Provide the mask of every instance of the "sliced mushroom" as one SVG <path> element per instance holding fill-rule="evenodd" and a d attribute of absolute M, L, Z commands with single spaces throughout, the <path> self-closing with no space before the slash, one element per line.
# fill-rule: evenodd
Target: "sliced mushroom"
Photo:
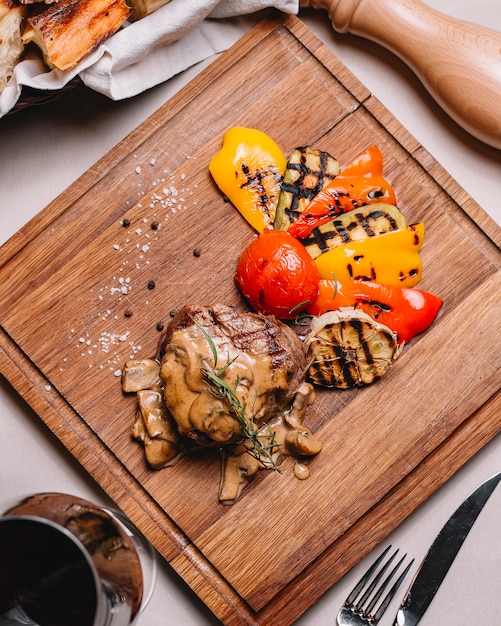
<path fill-rule="evenodd" d="M 137 395 L 139 409 L 135 423 L 132 429 L 132 436 L 138 439 L 144 443 L 146 459 L 149 465 L 154 469 L 159 469 L 175 463 L 185 451 L 174 421 L 168 413 L 164 403 L 162 393 L 157 390 L 138 390 Z"/>
<path fill-rule="evenodd" d="M 312 456 L 318 454 L 322 448 L 322 444 L 313 434 L 309 429 L 303 427 L 300 429 L 295 429 L 287 433 L 284 442 L 284 453 L 293 456 Z"/>
<path fill-rule="evenodd" d="M 141 390 L 150 389 L 160 384 L 161 381 L 159 376 L 160 366 L 158 362 L 152 359 L 143 359 L 141 360 L 131 360 L 126 362 L 122 374 L 122 388 L 125 393 L 136 392 Z"/>
<path fill-rule="evenodd" d="M 314 387 L 309 383 L 303 382 L 299 387 L 295 395 L 291 408 L 289 412 L 284 413 L 284 421 L 291 427 L 302 427 L 305 417 L 307 408 L 314 402 L 316 395 Z"/>
<path fill-rule="evenodd" d="M 223 454 L 221 478 L 219 493 L 219 501 L 224 504 L 233 504 L 239 497 L 243 489 L 258 471 L 262 466 L 256 458 L 252 456 L 244 445 L 239 445 L 234 447 L 225 447 Z"/>

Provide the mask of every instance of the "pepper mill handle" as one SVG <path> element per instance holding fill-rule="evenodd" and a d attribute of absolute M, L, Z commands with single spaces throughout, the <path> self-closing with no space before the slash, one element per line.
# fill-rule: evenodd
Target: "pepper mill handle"
<path fill-rule="evenodd" d="M 336 32 L 354 34 L 371 40 L 392 51 L 412 69 L 435 100 L 462 128 L 480 140 L 501 150 L 501 32 L 450 17 L 425 5 L 419 0 L 300 0 L 300 6 L 326 10 Z"/>

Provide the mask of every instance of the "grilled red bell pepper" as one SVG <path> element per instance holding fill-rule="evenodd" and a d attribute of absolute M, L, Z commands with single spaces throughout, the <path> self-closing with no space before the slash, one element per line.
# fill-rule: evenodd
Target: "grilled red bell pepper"
<path fill-rule="evenodd" d="M 318 297 L 307 306 L 305 311 L 312 315 L 318 316 L 330 310 L 336 310 L 342 307 L 353 307 L 361 309 L 377 321 L 387 326 L 397 334 L 399 343 L 408 342 L 416 335 L 427 329 L 434 321 L 442 305 L 442 299 L 434 294 L 413 288 L 405 288 L 384 284 L 360 281 L 353 281 L 342 284 L 334 280 L 321 279 Z"/>
<path fill-rule="evenodd" d="M 289 227 L 288 232 L 295 237 L 302 239 L 307 237 L 314 228 L 330 221 L 337 215 L 376 202 L 384 202 L 395 205 L 396 201 L 394 190 L 388 181 L 382 176 L 383 158 L 378 146 L 372 146 L 346 167 L 321 191 L 315 196 L 293 224 Z"/>

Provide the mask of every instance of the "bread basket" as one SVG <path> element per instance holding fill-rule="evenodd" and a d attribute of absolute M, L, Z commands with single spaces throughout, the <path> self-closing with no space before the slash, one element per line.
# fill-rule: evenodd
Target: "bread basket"
<path fill-rule="evenodd" d="M 54 90 L 40 90 L 25 86 L 23 88 L 20 97 L 12 109 L 6 115 L 11 115 L 24 110 L 37 106 L 45 105 L 58 100 L 65 95 L 77 87 L 84 85 L 78 76 L 76 76 L 60 89 Z"/>

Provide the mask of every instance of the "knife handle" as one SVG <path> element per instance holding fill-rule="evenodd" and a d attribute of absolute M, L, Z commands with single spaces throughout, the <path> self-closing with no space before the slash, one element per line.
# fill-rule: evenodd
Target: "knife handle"
<path fill-rule="evenodd" d="M 411 68 L 437 103 L 465 130 L 482 141 L 501 150 L 501 32 L 450 17 L 425 5 L 419 0 L 300 0 L 300 6 L 326 10 L 335 30 L 341 33 L 350 33 L 376 42 L 394 53 Z"/>

